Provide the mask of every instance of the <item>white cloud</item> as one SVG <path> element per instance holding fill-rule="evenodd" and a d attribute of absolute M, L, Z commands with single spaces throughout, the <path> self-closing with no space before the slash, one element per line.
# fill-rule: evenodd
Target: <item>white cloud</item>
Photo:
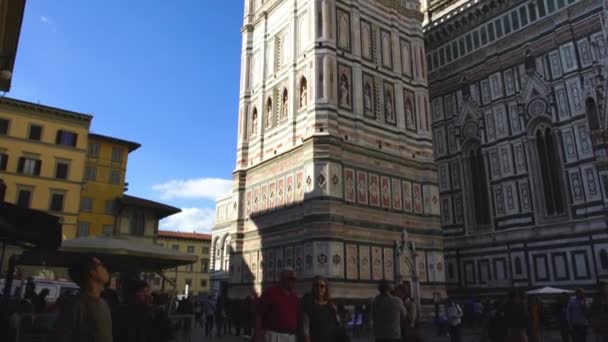
<path fill-rule="evenodd" d="M 211 208 L 182 208 L 182 212 L 168 217 L 164 219 L 160 222 L 160 229 L 164 230 L 188 232 L 209 233 L 215 222 L 215 210 Z"/>
<path fill-rule="evenodd" d="M 218 178 L 199 178 L 197 179 L 173 180 L 160 184 L 154 185 L 153 189 L 159 192 L 162 199 L 189 198 L 204 198 L 214 200 L 218 197 L 227 193 L 232 189 L 232 181 Z"/>

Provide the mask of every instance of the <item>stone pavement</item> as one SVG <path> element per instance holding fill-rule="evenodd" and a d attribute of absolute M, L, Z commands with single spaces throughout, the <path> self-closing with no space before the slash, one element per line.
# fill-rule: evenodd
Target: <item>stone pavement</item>
<path fill-rule="evenodd" d="M 215 337 L 211 339 L 205 337 L 202 329 L 199 328 L 195 329 L 191 339 L 183 338 L 175 341 L 178 342 L 244 342 L 249 341 L 242 337 L 230 336 L 219 338 Z M 421 328 L 422 330 L 422 342 L 450 342 L 449 336 L 441 336 L 437 337 L 435 329 L 433 326 L 425 326 Z M 479 329 L 464 329 L 462 342 L 481 342 L 480 333 Z M 554 330 L 549 331 L 545 331 L 543 335 L 543 342 L 562 342 L 558 332 Z M 360 338 L 352 338 L 352 342 L 373 342 L 373 338 L 368 335 Z M 593 341 L 592 336 L 587 339 Z"/>

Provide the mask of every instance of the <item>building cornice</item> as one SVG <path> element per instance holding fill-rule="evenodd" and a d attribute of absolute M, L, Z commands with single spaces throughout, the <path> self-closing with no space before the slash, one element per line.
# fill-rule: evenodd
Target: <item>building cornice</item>
<path fill-rule="evenodd" d="M 34 112 L 45 115 L 52 115 L 60 117 L 64 119 L 68 119 L 81 122 L 84 122 L 88 124 L 92 121 L 93 116 L 91 115 L 70 111 L 53 107 L 37 104 L 32 103 L 20 100 L 5 97 L 0 99 L 0 107 L 3 106 Z"/>

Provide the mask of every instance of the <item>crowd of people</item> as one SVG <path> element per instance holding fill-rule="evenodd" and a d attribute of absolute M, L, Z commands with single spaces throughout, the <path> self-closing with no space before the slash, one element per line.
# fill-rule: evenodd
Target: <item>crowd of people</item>
<path fill-rule="evenodd" d="M 27 282 L 24 295 L 17 304 L 14 317 L 32 314 L 47 314 L 56 318 L 44 322 L 42 330 L 47 329 L 52 341 L 63 342 L 91 341 L 96 342 L 169 342 L 178 334 L 190 334 L 193 328 L 203 329 L 206 338 L 221 338 L 227 335 L 240 335 L 255 342 L 348 342 L 352 337 L 360 337 L 362 330 L 370 331 L 376 342 L 419 342 L 424 340 L 420 323 L 420 311 L 407 286 L 403 284 L 393 287 L 387 280 L 378 283 L 378 293 L 369 306 L 359 304 L 352 313 L 331 297 L 330 283 L 322 277 L 314 277 L 309 291 L 298 295 L 296 288 L 297 280 L 294 269 L 287 268 L 282 271 L 277 284 L 264 290 L 259 298 L 254 293 L 245 299 L 229 300 L 226 292 L 216 297 L 184 297 L 173 303 L 165 296 L 154 295 L 146 282 L 137 278 L 122 282 L 121 293 L 106 287 L 109 280 L 109 272 L 100 259 L 93 257 L 84 257 L 69 269 L 70 278 L 80 287 L 80 294 L 61 297 L 52 305 L 47 304 L 48 288 L 36 293 L 33 283 Z M 584 291 L 580 289 L 573 294 L 564 294 L 557 300 L 548 301 L 513 290 L 504 298 L 458 302 L 451 299 L 435 303 L 435 321 L 438 339 L 448 335 L 451 342 L 461 342 L 464 326 L 476 332 L 475 340 L 493 342 L 544 342 L 543 330 L 552 323 L 560 333 L 562 342 L 586 342 L 592 336 L 596 342 L 608 342 L 608 284 L 602 282 L 593 301 L 587 300 Z M 24 324 L 35 330 L 33 322 L 21 321 L 10 325 L 14 330 L 2 334 L 10 342 L 15 335 L 15 329 L 23 329 Z"/>

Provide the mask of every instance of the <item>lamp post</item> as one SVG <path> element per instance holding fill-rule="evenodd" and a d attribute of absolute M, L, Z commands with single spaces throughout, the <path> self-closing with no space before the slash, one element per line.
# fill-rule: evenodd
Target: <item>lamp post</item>
<path fill-rule="evenodd" d="M 395 259 L 397 260 L 396 265 L 395 280 L 397 284 L 401 283 L 403 281 L 403 277 L 401 267 L 401 261 L 404 257 L 405 262 L 409 264 L 411 272 L 411 291 L 418 307 L 420 307 L 420 291 L 416 258 L 416 251 L 415 242 L 411 241 L 407 242 L 407 233 L 405 229 L 401 233 L 401 237 L 400 241 L 394 241 L 394 249 Z M 410 258 L 406 255 L 409 251 Z"/>

